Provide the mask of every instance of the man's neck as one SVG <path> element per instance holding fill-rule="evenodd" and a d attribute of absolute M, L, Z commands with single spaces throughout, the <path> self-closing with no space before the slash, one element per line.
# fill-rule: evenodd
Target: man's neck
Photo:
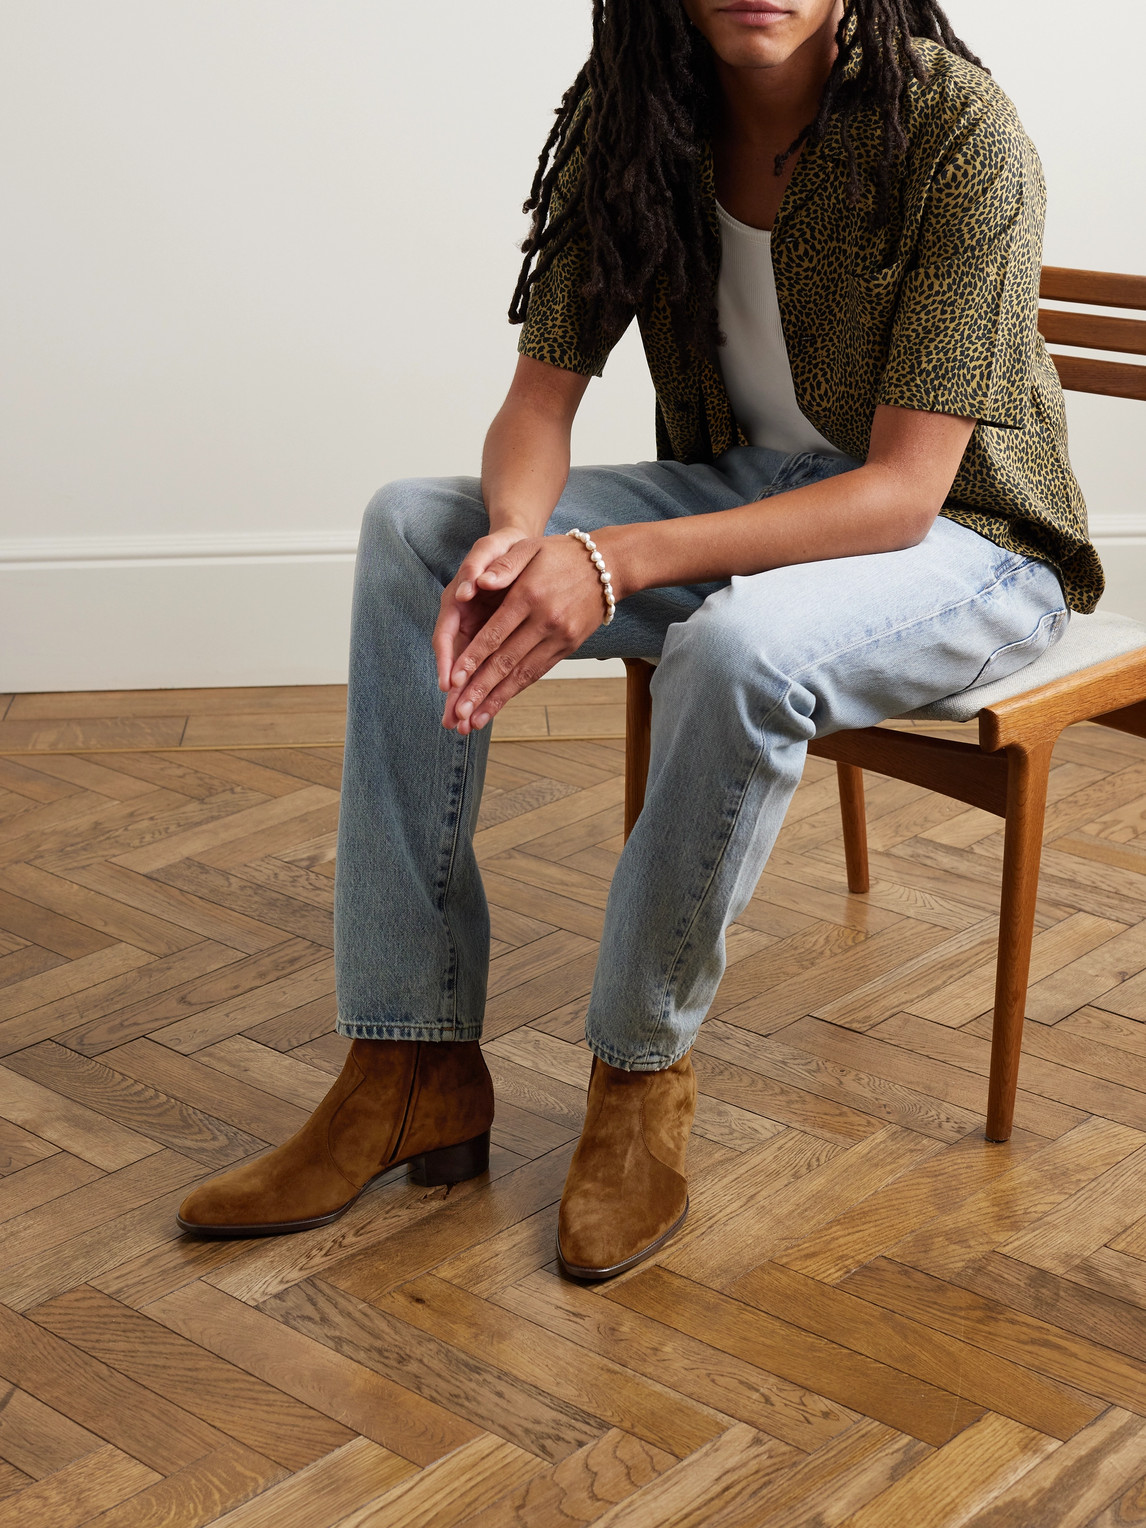
<path fill-rule="evenodd" d="M 787 146 L 815 116 L 825 84 L 837 54 L 834 18 L 789 58 L 773 68 L 740 68 L 716 61 L 725 106 L 722 127 L 724 139 L 768 149 L 778 143 Z"/>

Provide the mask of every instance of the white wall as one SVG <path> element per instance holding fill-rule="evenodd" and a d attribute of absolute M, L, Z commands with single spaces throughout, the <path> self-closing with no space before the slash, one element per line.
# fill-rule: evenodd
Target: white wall
<path fill-rule="evenodd" d="M 0 689 L 307 682 L 342 678 L 353 539 L 361 507 L 378 484 L 397 475 L 476 471 L 482 434 L 511 372 L 516 335 L 503 318 L 519 261 L 520 207 L 552 108 L 588 48 L 588 0 L 439 0 L 434 6 L 371 0 L 0 0 L 0 339 Z M 1096 47 L 1094 14 L 1064 0 L 1004 5 L 997 0 L 949 0 L 953 20 L 1013 95 L 1044 157 L 1051 194 L 1047 261 L 1133 271 L 1145 268 L 1135 0 L 1107 0 Z M 1137 570 L 1146 571 L 1146 518 L 1139 453 L 1140 404 L 1072 399 L 1073 450 L 1100 534 L 1122 533 L 1109 561 L 1118 604 L 1146 613 Z M 634 331 L 590 390 L 576 434 L 578 460 L 621 460 L 653 454 L 652 399 Z"/>

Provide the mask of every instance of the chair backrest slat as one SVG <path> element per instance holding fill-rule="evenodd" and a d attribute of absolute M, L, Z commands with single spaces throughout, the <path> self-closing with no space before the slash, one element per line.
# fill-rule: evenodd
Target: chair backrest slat
<path fill-rule="evenodd" d="M 1041 307 L 1038 314 L 1038 329 L 1048 343 L 1102 351 L 1146 355 L 1146 320 Z M 1041 273 L 1040 296 L 1053 301 L 1146 311 L 1146 277 L 1044 266 Z M 1146 401 L 1146 366 L 1051 352 L 1064 389 Z"/>
<path fill-rule="evenodd" d="M 1046 299 L 1121 308 L 1146 310 L 1146 276 L 1140 276 L 1043 266 L 1039 295 Z"/>
<path fill-rule="evenodd" d="M 1101 350 L 1146 355 L 1146 320 L 1126 319 L 1058 310 L 1041 309 L 1039 313 L 1039 329 L 1048 342 Z"/>
<path fill-rule="evenodd" d="M 1054 362 L 1064 389 L 1146 401 L 1146 366 L 1054 354 L 1050 357 Z"/>

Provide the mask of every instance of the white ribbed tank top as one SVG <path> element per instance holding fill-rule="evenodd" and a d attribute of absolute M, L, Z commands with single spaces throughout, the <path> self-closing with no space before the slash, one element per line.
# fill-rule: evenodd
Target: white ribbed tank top
<path fill-rule="evenodd" d="M 801 413 L 796 399 L 777 298 L 771 252 L 771 232 L 740 223 L 718 204 L 717 210 L 721 228 L 722 252 L 717 297 L 720 326 L 728 340 L 719 353 L 725 384 L 737 418 L 752 445 L 789 453 L 812 452 L 839 457 L 843 455 Z"/>

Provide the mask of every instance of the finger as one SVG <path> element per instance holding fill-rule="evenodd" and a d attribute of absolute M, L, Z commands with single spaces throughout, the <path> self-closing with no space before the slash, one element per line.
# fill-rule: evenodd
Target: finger
<path fill-rule="evenodd" d="M 480 597 L 463 604 L 456 601 L 454 584 L 450 583 L 442 593 L 440 610 L 431 640 L 437 662 L 439 687 L 444 691 L 450 690 L 454 663 L 497 608 L 504 596 L 496 592 L 476 591 Z"/>
<path fill-rule="evenodd" d="M 481 707 L 486 697 L 516 669 L 527 661 L 530 653 L 543 644 L 551 644 L 554 648 L 561 647 L 567 652 L 571 646 L 535 617 L 520 626 L 509 640 L 498 647 L 475 672 L 466 684 L 452 697 L 454 701 L 452 710 L 459 720 L 471 719 Z"/>
<path fill-rule="evenodd" d="M 533 538 L 514 543 L 510 548 L 491 560 L 476 578 L 477 585 L 484 590 L 494 590 L 508 587 L 524 570 L 537 554 L 542 542 Z"/>
<path fill-rule="evenodd" d="M 431 641 L 437 665 L 439 688 L 444 691 L 449 691 L 452 666 L 458 652 L 461 615 L 455 602 L 451 599 L 448 603 L 444 602 L 435 625 Z"/>
<path fill-rule="evenodd" d="M 537 645 L 538 635 L 519 632 L 517 640 L 498 649 L 479 669 L 470 682 L 461 687 L 451 689 L 447 698 L 443 719 L 443 725 L 456 727 L 463 733 L 472 729 L 472 715 L 488 694 L 513 671 L 530 651 Z"/>
<path fill-rule="evenodd" d="M 476 732 L 488 725 L 507 702 L 544 676 L 566 653 L 565 646 L 550 639 L 540 643 L 525 655 L 506 678 L 496 685 L 477 707 L 469 719 L 469 727 Z"/>
<path fill-rule="evenodd" d="M 493 533 L 478 540 L 467 554 L 453 581 L 456 586 L 456 597 L 464 603 L 472 599 L 478 590 L 478 581 L 491 565 L 506 554 L 515 543 L 508 540 L 506 533 Z"/>
<path fill-rule="evenodd" d="M 493 611 L 456 660 L 450 678 L 450 689 L 462 690 L 481 667 L 513 634 L 531 615 L 530 607 L 524 599 L 514 598 L 511 594 Z"/>

